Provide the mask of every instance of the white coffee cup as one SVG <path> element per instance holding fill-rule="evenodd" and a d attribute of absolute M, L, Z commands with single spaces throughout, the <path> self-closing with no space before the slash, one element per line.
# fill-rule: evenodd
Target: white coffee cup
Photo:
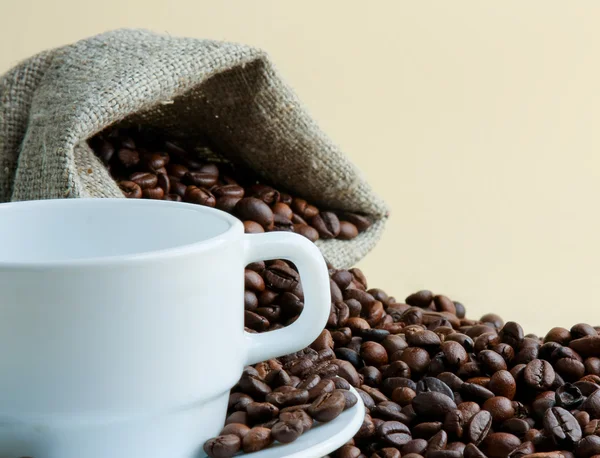
<path fill-rule="evenodd" d="M 325 262 L 315 245 L 299 235 L 281 232 L 245 235 L 241 223 L 229 214 L 197 205 L 158 201 L 115 199 L 66 199 L 0 204 L 0 458 L 194 458 L 202 455 L 203 442 L 220 431 L 226 414 L 228 393 L 240 376 L 245 365 L 296 351 L 312 343 L 325 325 L 330 309 L 329 279 Z M 290 259 L 299 268 L 305 297 L 305 309 L 298 320 L 284 329 L 255 335 L 244 332 L 244 267 L 251 262 L 276 258 Z"/>

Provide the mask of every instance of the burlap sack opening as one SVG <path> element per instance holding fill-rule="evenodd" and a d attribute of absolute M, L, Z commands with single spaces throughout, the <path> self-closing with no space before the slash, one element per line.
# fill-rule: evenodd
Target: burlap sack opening
<path fill-rule="evenodd" d="M 262 51 L 238 44 L 165 36 L 139 30 L 117 30 L 41 54 L 24 62 L 0 79 L 0 201 L 74 197 L 122 197 L 120 190 L 86 143 L 87 139 L 110 126 L 141 124 L 161 129 L 190 142 L 202 135 L 208 136 L 227 160 L 250 167 L 268 182 L 282 187 L 324 208 L 367 214 L 374 222 L 372 227 L 352 241 L 321 240 L 317 242 L 323 253 L 337 267 L 351 267 L 373 247 L 382 233 L 387 215 L 386 206 L 348 159 L 320 129 Z"/>

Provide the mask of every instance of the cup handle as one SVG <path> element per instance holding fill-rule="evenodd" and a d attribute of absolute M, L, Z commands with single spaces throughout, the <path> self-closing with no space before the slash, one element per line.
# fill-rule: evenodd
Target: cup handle
<path fill-rule="evenodd" d="M 258 261 L 274 259 L 284 259 L 294 262 L 298 269 L 303 287 L 305 306 L 299 318 L 293 323 L 285 328 L 259 334 L 245 333 L 248 351 L 246 364 L 248 365 L 298 351 L 311 344 L 319 335 L 325 326 L 329 316 L 331 300 L 328 271 L 323 257 L 319 249 L 311 241 L 297 234 L 282 232 L 271 232 L 271 233 L 244 235 L 244 240 L 246 264 Z"/>

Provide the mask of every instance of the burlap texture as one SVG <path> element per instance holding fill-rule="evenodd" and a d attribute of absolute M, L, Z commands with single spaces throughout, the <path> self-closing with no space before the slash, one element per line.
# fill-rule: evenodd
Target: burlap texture
<path fill-rule="evenodd" d="M 91 197 L 122 197 L 120 190 L 85 141 L 108 126 L 141 123 L 164 129 L 176 136 L 191 138 L 202 133 L 211 139 L 227 159 L 250 167 L 266 180 L 324 208 L 353 211 L 369 215 L 376 224 L 352 241 L 320 240 L 318 244 L 325 256 L 337 267 L 349 267 L 363 257 L 376 243 L 382 233 L 387 215 L 386 206 L 348 159 L 315 123 L 289 86 L 280 77 L 266 54 L 258 49 L 238 44 L 160 35 L 141 30 L 117 30 L 39 54 L 23 62 L 0 78 L 0 202 L 37 199 Z"/>

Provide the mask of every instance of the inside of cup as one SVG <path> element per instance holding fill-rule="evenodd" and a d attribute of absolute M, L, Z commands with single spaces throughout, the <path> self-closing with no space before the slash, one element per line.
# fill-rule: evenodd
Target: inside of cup
<path fill-rule="evenodd" d="M 218 211 L 195 205 L 169 202 L 117 199 L 66 199 L 16 203 L 0 205 L 0 263 L 44 263 L 138 255 L 181 247 L 211 239 L 225 233 L 232 225 L 230 216 Z"/>

